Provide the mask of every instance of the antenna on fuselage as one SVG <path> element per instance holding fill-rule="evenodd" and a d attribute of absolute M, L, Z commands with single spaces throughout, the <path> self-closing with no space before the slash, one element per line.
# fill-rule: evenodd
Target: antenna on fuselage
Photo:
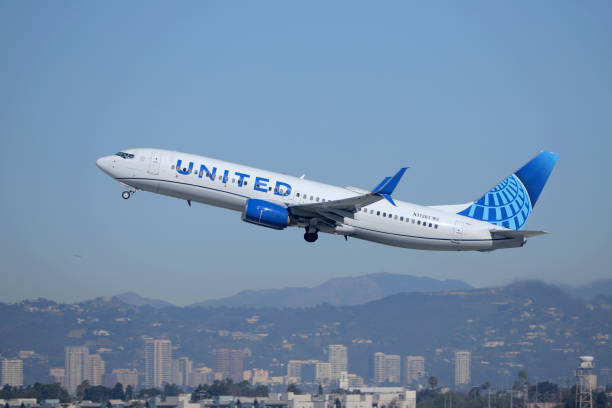
<path fill-rule="evenodd" d="M 306 174 L 302 174 L 299 178 L 300 179 L 304 179 Z"/>

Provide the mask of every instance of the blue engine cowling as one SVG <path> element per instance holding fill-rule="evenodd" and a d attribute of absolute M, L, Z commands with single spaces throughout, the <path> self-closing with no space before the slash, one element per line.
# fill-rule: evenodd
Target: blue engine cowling
<path fill-rule="evenodd" d="M 286 228 L 289 222 L 289 213 L 286 207 L 268 201 L 256 199 L 248 199 L 242 216 L 242 220 L 254 224 L 280 230 Z"/>

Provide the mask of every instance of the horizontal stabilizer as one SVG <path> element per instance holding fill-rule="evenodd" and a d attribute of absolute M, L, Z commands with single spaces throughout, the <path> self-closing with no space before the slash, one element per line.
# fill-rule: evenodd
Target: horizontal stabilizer
<path fill-rule="evenodd" d="M 544 231 L 528 230 L 519 230 L 521 231 L 513 230 L 501 230 L 493 229 L 489 231 L 496 235 L 504 237 L 513 238 L 529 238 L 535 236 L 546 234 L 548 233 Z"/>

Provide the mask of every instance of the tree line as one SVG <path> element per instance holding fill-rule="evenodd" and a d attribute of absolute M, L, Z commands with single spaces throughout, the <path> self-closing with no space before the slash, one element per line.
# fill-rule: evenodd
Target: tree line
<path fill-rule="evenodd" d="M 0 390 L 0 398 L 5 400 L 19 398 L 36 398 L 38 403 L 46 399 L 58 399 L 62 403 L 69 403 L 71 400 L 69 393 L 59 383 L 51 384 L 44 384 L 37 383 L 24 387 L 18 387 L 6 385 Z"/>
<path fill-rule="evenodd" d="M 216 396 L 227 395 L 249 397 L 267 397 L 269 393 L 268 387 L 261 385 L 255 386 L 251 386 L 248 381 L 243 381 L 235 383 L 230 379 L 225 379 L 223 380 L 215 380 L 213 384 L 204 384 L 197 387 L 192 394 L 191 400 L 194 402 L 204 399 L 212 398 Z"/>

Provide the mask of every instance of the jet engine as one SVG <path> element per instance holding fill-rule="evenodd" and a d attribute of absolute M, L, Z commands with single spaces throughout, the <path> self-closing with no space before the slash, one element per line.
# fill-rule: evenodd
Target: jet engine
<path fill-rule="evenodd" d="M 287 227 L 289 222 L 289 213 L 286 207 L 268 201 L 256 199 L 248 199 L 244 210 L 242 214 L 242 220 L 247 222 L 266 227 L 281 230 Z"/>

